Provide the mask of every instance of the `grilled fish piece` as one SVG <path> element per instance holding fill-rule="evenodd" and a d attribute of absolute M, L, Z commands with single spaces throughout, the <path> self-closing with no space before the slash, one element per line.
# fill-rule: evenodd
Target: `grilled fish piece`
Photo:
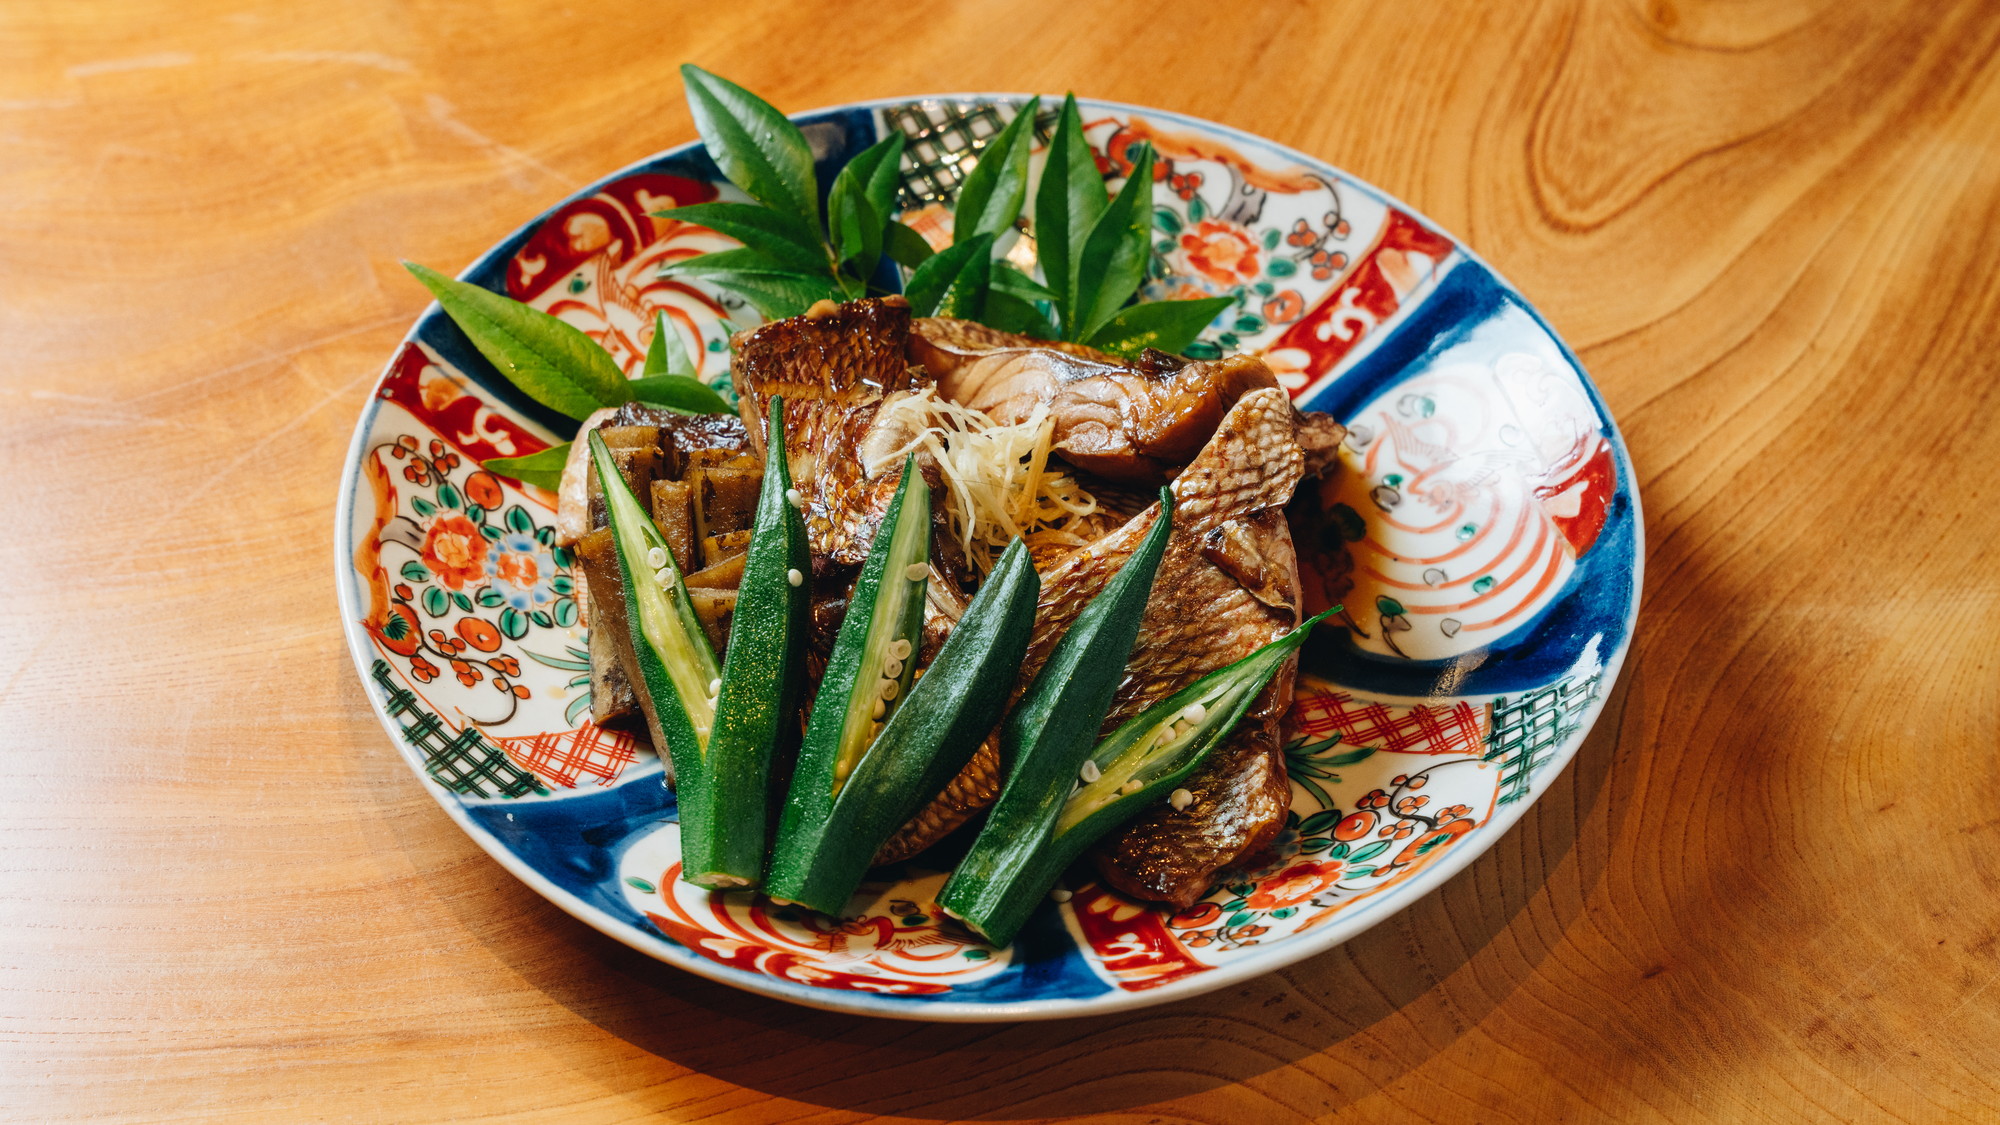
<path fill-rule="evenodd" d="M 1082 346 L 1039 341 L 948 318 L 924 318 L 913 323 L 909 357 L 927 369 L 947 399 L 982 411 L 1005 425 L 1024 421 L 1038 404 L 1047 406 L 1054 423 L 1053 451 L 1080 469 L 1114 480 L 1159 484 L 1196 455 L 1230 407 L 1250 391 L 1279 385 L 1262 359 L 1239 355 L 1211 361 L 1191 361 L 1152 350 L 1132 364 Z"/>
<path fill-rule="evenodd" d="M 1233 662 L 1288 630 L 1298 620 L 1296 560 L 1282 510 L 1302 476 L 1304 457 L 1294 437 L 1294 411 L 1283 392 L 1266 388 L 1248 393 L 1230 410 L 1205 447 L 1173 483 L 1175 523 L 1131 660 L 1105 722 L 1105 732 L 1202 675 Z M 1141 898 L 1172 902 L 1197 898 L 1215 872 L 1266 846 L 1283 825 L 1290 797 L 1274 724 L 1289 704 L 1295 666 L 1289 663 L 1272 681 L 1237 731 L 1189 784 L 1197 802 L 1181 814 L 1163 806 L 1101 844 L 1097 859 L 1110 885 Z M 1109 535 L 1072 553 L 1044 574 L 1037 620 L 1017 694 L 1046 661 L 1061 636 L 1134 551 L 1157 515 L 1156 503 Z M 906 858 L 937 840 L 996 799 L 1003 775 L 996 741 L 988 738 L 950 787 L 877 855 L 882 862 Z"/>
<path fill-rule="evenodd" d="M 1194 800 L 1182 811 L 1161 803 L 1103 839 L 1092 851 L 1092 860 L 1106 884 L 1133 897 L 1185 908 L 1201 898 L 1218 874 L 1267 849 L 1284 826 L 1292 797 L 1282 749 L 1281 719 L 1291 705 L 1297 658 L 1294 654 L 1264 688 L 1237 727 L 1186 785 Z M 1202 553 L 1216 571 L 1238 583 L 1230 611 L 1242 623 L 1231 660 L 1264 642 L 1243 643 L 1243 637 L 1277 637 L 1299 621 L 1300 585 L 1290 527 L 1281 509 L 1270 508 L 1214 526 L 1203 536 Z"/>
<path fill-rule="evenodd" d="M 875 531 L 898 485 L 898 471 L 885 471 L 869 478 L 858 453 L 888 394 L 930 386 L 929 376 L 911 369 L 904 352 L 910 321 L 908 302 L 898 295 L 837 304 L 822 302 L 804 315 L 767 323 L 735 335 L 732 372 L 744 421 L 756 453 L 761 457 L 766 429 L 763 413 L 772 395 L 785 397 L 785 431 L 793 478 L 805 504 L 804 513 L 812 554 L 843 564 L 863 563 Z"/>

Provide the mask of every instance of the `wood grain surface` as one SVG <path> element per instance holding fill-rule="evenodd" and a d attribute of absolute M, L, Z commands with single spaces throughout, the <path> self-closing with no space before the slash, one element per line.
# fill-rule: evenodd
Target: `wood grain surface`
<path fill-rule="evenodd" d="M 1085 1113 L 1128 1122 L 2000 1121 L 2000 484 L 2000 64 L 2000 6 L 1867 0 L 1432 2 L 567 3 L 12 2 L 0 5 L 0 456 L 8 521 L 0 633 L 0 1115 L 17 1122 L 497 1122 L 1025 1120 Z M 1338 950 L 1230 991 L 1124 1017 L 1045 1024 L 934 1027 L 818 1014 L 739 993 L 646 960 L 562 915 L 482 855 L 419 787 L 373 718 L 338 631 L 329 534 L 341 460 L 373 378 L 426 299 L 397 259 L 456 267 L 568 191 L 692 134 L 674 66 L 698 60 L 790 108 L 947 89 L 1074 90 L 1222 120 L 1318 154 L 1412 202 L 1515 280 L 1581 354 L 1628 438 L 1648 517 L 1645 597 L 1632 662 L 1591 742 L 1520 826 L 1446 888 Z"/>

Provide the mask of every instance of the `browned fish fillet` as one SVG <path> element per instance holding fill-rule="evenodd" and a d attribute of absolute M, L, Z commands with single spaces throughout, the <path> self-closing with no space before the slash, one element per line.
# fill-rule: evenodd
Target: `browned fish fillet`
<path fill-rule="evenodd" d="M 875 530 L 898 484 L 898 473 L 889 470 L 869 479 L 857 454 L 887 394 L 931 385 L 928 377 L 911 369 L 904 353 L 910 320 L 908 303 L 899 295 L 835 305 L 824 303 L 805 315 L 767 323 L 735 336 L 732 371 L 743 419 L 760 456 L 766 428 L 762 414 L 771 396 L 785 396 L 785 434 L 792 476 L 805 504 L 804 512 L 812 554 L 843 564 L 863 562 Z"/>
<path fill-rule="evenodd" d="M 1247 392 L 1279 385 L 1262 359 L 1239 355 L 1211 361 L 1190 361 L 1153 351 L 1134 364 L 1086 348 L 1034 340 L 947 318 L 924 318 L 913 323 L 909 356 L 928 370 L 947 399 L 982 411 L 1005 425 L 1024 421 L 1038 404 L 1047 406 L 1054 423 L 1053 451 L 1081 469 L 1116 480 L 1162 483 L 1201 449 L 1227 410 Z"/>
<path fill-rule="evenodd" d="M 1284 825 L 1291 798 L 1279 724 L 1291 703 L 1297 663 L 1294 655 L 1263 690 L 1229 739 L 1219 746 L 1186 785 L 1194 800 L 1184 811 L 1161 803 L 1098 843 L 1091 857 L 1107 885 L 1134 897 L 1185 908 L 1200 898 L 1219 873 L 1267 849 Z M 1273 639 L 1298 621 L 1299 581 L 1290 529 L 1281 509 L 1265 509 L 1246 519 L 1232 521 L 1204 535 L 1204 555 L 1262 607 L 1261 614 L 1238 596 L 1235 611 L 1247 621 L 1258 620 Z M 1232 649 L 1234 659 L 1247 654 L 1250 648 Z"/>
<path fill-rule="evenodd" d="M 1294 413 L 1284 393 L 1269 388 L 1248 393 L 1227 414 L 1209 442 L 1172 485 L 1177 507 L 1174 527 L 1128 669 L 1105 722 L 1106 731 L 1205 673 L 1233 662 L 1289 629 L 1297 620 L 1296 562 L 1282 510 L 1301 477 L 1303 456 L 1294 438 Z M 1282 758 L 1262 750 L 1276 745 L 1276 732 L 1265 730 L 1289 703 L 1292 667 L 1282 670 L 1235 735 L 1189 785 L 1198 800 L 1184 815 L 1147 827 L 1148 817 L 1103 845 L 1107 882 L 1139 897 L 1174 902 L 1198 896 L 1214 873 L 1266 845 L 1283 823 L 1288 796 Z M 1045 575 L 1034 634 L 1017 691 L 1022 690 L 1084 606 L 1128 560 L 1156 516 L 1156 504 L 1101 540 L 1068 556 Z M 911 856 L 993 802 L 1002 780 L 997 745 L 989 738 L 942 796 L 877 854 L 882 863 Z M 1185 850 L 1179 858 L 1153 855 L 1174 848 Z"/>

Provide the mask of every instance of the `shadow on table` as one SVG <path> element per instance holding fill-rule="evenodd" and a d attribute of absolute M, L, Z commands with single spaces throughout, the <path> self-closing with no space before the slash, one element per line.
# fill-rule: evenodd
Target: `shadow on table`
<path fill-rule="evenodd" d="M 1446 886 L 1335 950 L 1250 982 L 1156 1008 L 1099 1018 L 986 1025 L 913 1023 L 819 1012 L 741 992 L 654 961 L 576 922 L 520 886 L 518 910 L 540 918 L 566 956 L 516 948 L 523 930 L 514 904 L 484 903 L 468 924 L 531 984 L 591 1023 L 662 1061 L 605 1069 L 594 1055 L 577 1066 L 625 1098 L 686 1109 L 692 1089 L 672 1080 L 688 1070 L 772 1097 L 850 1111 L 924 1118 L 1001 1120 L 1115 1111 L 1200 1094 L 1320 1056 L 1308 1080 L 1265 1093 L 1308 1113 L 1324 1113 L 1393 1083 L 1471 1029 L 1533 973 L 1575 918 L 1599 877 L 1630 801 L 1616 792 L 1602 816 L 1591 818 L 1614 774 L 1628 786 L 1637 770 L 1612 768 L 1639 747 L 1619 737 L 1637 670 L 1629 667 L 1577 757 L 1512 831 Z M 596 962 L 610 973 L 578 971 Z"/>

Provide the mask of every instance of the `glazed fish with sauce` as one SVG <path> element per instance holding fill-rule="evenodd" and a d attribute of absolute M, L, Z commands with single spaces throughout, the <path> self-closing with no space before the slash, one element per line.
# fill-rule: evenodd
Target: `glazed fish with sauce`
<path fill-rule="evenodd" d="M 1248 356 L 1195 362 L 1153 351 L 1131 363 L 1076 345 L 1038 341 L 947 318 L 914 319 L 900 296 L 833 304 L 737 334 L 732 369 L 743 421 L 636 415 L 632 407 L 596 422 L 626 483 L 653 500 L 653 516 L 676 557 L 689 557 L 688 596 L 719 651 L 729 631 L 725 599 L 741 576 L 749 497 L 756 493 L 773 394 L 783 398 L 784 443 L 809 552 L 810 617 L 806 699 L 852 606 L 855 583 L 899 488 L 898 454 L 920 444 L 900 400 L 929 393 L 1007 426 L 1043 425 L 1047 472 L 1068 472 L 1103 500 L 1067 525 L 1077 547 L 1038 547 L 1031 562 L 1040 579 L 1026 651 L 1008 698 L 1011 709 L 1078 616 L 1116 575 L 1161 514 L 1147 486 L 1169 481 L 1175 516 L 1127 664 L 1100 725 L 1103 736 L 1153 705 L 1285 636 L 1299 621 L 1296 558 L 1282 511 L 1301 479 L 1327 469 L 1344 430 L 1324 416 L 1298 413 L 1263 362 Z M 1236 724 L 1176 793 L 1103 838 L 1090 854 L 1105 883 L 1136 898 L 1183 906 L 1199 898 L 1219 873 L 1254 859 L 1283 825 L 1290 796 L 1277 724 L 1289 703 L 1295 658 L 1287 657 Z M 591 601 L 594 688 L 602 683 L 601 722 L 619 722 L 631 704 L 632 640 L 625 630 L 598 482 L 585 474 L 576 504 L 565 479 L 563 534 L 578 543 Z M 907 485 L 931 493 L 932 533 L 908 579 L 920 579 L 923 631 L 907 655 L 920 678 L 980 587 L 975 566 L 942 518 L 953 497 L 936 460 L 920 452 L 911 457 Z M 873 848 L 877 865 L 911 858 L 986 812 L 1005 781 L 997 727 L 939 791 L 909 797 L 923 806 L 901 829 Z"/>

